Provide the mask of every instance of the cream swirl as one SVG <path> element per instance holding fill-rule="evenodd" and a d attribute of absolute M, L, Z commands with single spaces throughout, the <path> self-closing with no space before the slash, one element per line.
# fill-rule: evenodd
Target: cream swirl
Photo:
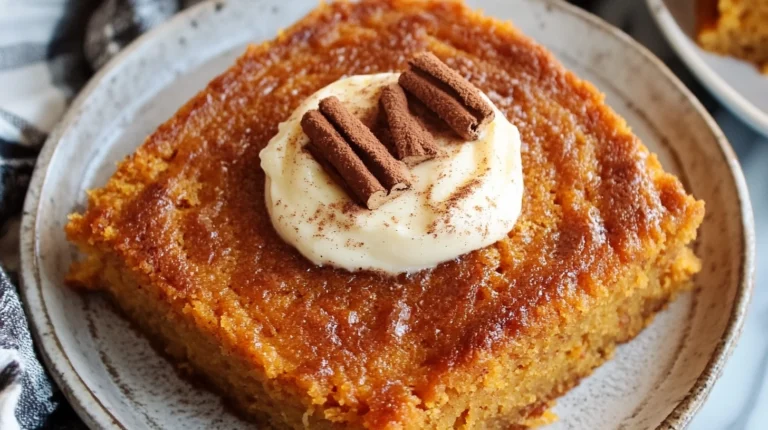
<path fill-rule="evenodd" d="M 334 182 L 303 147 L 309 140 L 302 130 L 300 122 L 304 112 L 317 107 L 320 100 L 329 96 L 337 96 L 351 112 L 370 112 L 376 109 L 380 89 L 397 81 L 398 73 L 384 73 L 345 78 L 328 85 L 305 100 L 279 128 L 278 132 L 260 154 L 262 168 L 266 174 L 265 203 L 275 229 L 284 240 L 316 265 L 330 265 L 352 271 L 366 269 L 396 274 L 430 268 L 466 253 L 492 244 L 506 236 L 515 224 L 521 209 L 523 185 L 519 132 L 494 105 L 495 117 L 477 141 L 465 143 L 437 135 L 436 140 L 445 152 L 445 156 L 419 164 L 412 169 L 413 181 L 411 190 L 375 210 L 368 210 L 354 204 L 344 190 Z"/>

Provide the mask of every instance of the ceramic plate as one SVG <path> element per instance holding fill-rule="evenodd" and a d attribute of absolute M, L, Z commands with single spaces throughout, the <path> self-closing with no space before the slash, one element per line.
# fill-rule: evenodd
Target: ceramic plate
<path fill-rule="evenodd" d="M 730 57 L 718 55 L 701 49 L 695 42 L 695 0 L 647 0 L 652 14 L 668 41 L 683 61 L 704 85 L 731 111 L 763 135 L 768 136 L 768 75 L 761 74 L 757 68 L 750 63 Z"/>
<path fill-rule="evenodd" d="M 233 0 L 199 5 L 139 39 L 92 79 L 49 139 L 38 162 L 26 202 L 22 237 L 23 293 L 37 341 L 49 369 L 77 411 L 91 427 L 108 429 L 167 428 L 235 429 L 248 426 L 222 407 L 218 397 L 179 378 L 162 357 L 99 297 L 79 295 L 63 286 L 63 277 L 75 253 L 62 234 L 68 213 L 82 209 L 86 189 L 103 185 L 113 170 L 116 162 L 135 150 L 142 140 L 214 76 L 229 66 L 247 43 L 270 39 L 317 4 L 316 0 L 287 2 L 280 0 Z M 561 420 L 551 428 L 681 428 L 702 404 L 733 348 L 742 326 L 752 285 L 753 241 L 751 210 L 742 174 L 730 146 L 706 111 L 658 60 L 623 34 L 594 17 L 562 3 L 541 0 L 475 1 L 471 5 L 483 8 L 486 14 L 511 20 L 554 53 L 562 62 L 605 92 L 608 103 L 622 115 L 668 169 L 677 174 L 695 195 L 707 201 L 707 213 L 697 246 L 705 267 L 696 281 L 697 291 L 680 297 L 635 340 L 619 348 L 614 358 L 559 401 L 555 409 Z"/>

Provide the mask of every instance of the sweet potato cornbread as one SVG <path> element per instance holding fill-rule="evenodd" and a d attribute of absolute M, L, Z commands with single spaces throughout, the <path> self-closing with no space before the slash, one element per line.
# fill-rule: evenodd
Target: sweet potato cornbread
<path fill-rule="evenodd" d="M 88 256 L 71 268 L 70 283 L 107 292 L 121 309 L 179 363 L 201 375 L 245 414 L 278 428 L 451 428 L 509 429 L 535 425 L 549 418 L 548 405 L 610 357 L 616 345 L 632 338 L 677 294 L 687 288 L 700 263 L 688 247 L 704 215 L 704 205 L 686 193 L 678 179 L 666 172 L 590 84 L 569 73 L 546 51 L 508 24 L 479 15 L 458 3 L 394 0 L 325 4 L 270 42 L 249 48 L 233 67 L 214 80 L 147 139 L 102 188 L 90 192 L 87 211 L 71 215 L 66 234 Z M 316 267 L 280 239 L 272 226 L 264 204 L 264 173 L 259 167 L 259 152 L 277 131 L 277 127 L 307 96 L 343 76 L 403 70 L 410 56 L 430 50 L 481 89 L 521 132 L 525 190 L 521 215 L 507 239 L 428 270 L 391 277 L 370 272 Z"/>

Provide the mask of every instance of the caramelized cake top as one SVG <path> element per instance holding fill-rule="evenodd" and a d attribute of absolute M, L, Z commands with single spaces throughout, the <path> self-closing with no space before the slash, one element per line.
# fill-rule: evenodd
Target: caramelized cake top
<path fill-rule="evenodd" d="M 249 49 L 236 63 L 184 106 L 123 163 L 106 186 L 91 193 L 87 212 L 74 216 L 67 228 L 70 238 L 116 256 L 157 285 L 159 297 L 194 317 L 272 377 L 293 381 L 315 397 L 351 406 L 360 404 L 381 414 L 408 401 L 413 391 L 425 400 L 447 370 L 483 357 L 483 353 L 554 320 L 574 306 L 586 308 L 631 267 L 651 262 L 662 249 L 692 240 L 704 214 L 703 203 L 686 194 L 679 180 L 667 173 L 615 113 L 604 104 L 603 97 L 595 88 L 564 69 L 547 51 L 524 36 L 510 24 L 486 18 L 457 3 L 371 0 L 324 5 L 272 41 Z M 376 274 L 315 267 L 277 237 L 264 206 L 264 174 L 259 167 L 259 153 L 294 108 L 316 90 L 344 76 L 403 70 L 409 57 L 426 49 L 435 53 L 483 91 L 521 132 L 525 189 L 522 214 L 506 240 L 417 274 L 390 278 Z"/>

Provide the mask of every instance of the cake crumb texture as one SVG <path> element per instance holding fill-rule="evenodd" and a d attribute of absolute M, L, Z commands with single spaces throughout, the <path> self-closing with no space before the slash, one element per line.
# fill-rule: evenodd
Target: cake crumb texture
<path fill-rule="evenodd" d="M 104 291 L 177 362 L 198 372 L 247 415 L 277 428 L 368 429 L 427 428 L 523 428 L 548 421 L 551 402 L 611 356 L 616 345 L 632 338 L 678 293 L 690 287 L 690 279 L 701 267 L 689 247 L 703 218 L 704 204 L 686 193 L 679 180 L 664 171 L 658 161 L 631 132 L 626 123 L 605 105 L 602 93 L 564 69 L 551 54 L 507 23 L 485 17 L 456 2 L 397 0 L 326 3 L 268 43 L 249 47 L 242 57 L 179 110 L 122 163 L 105 187 L 91 191 L 86 212 L 71 215 L 66 233 L 86 256 L 70 273 L 70 283 Z M 521 216 L 507 239 L 417 274 L 393 277 L 314 266 L 280 239 L 272 227 L 264 203 L 264 178 L 258 154 L 297 105 L 315 91 L 344 76 L 403 70 L 412 54 L 430 50 L 482 90 L 521 132 L 525 190 Z"/>
<path fill-rule="evenodd" d="M 758 66 L 763 73 L 768 75 L 768 0 L 698 0 L 697 5 L 698 27 L 698 42 L 704 48 L 719 54 L 733 56 L 751 62 Z"/>

